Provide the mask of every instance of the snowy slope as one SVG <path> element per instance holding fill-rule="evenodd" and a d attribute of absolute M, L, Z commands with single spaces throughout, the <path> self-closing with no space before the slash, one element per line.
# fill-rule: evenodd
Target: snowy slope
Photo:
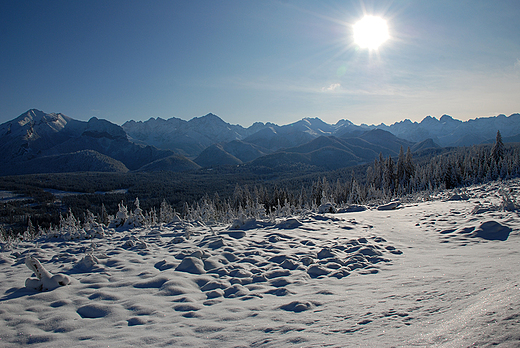
<path fill-rule="evenodd" d="M 439 347 L 515 347 L 520 345 L 520 212 L 501 209 L 500 187 L 519 198 L 520 180 L 472 187 L 459 193 L 444 192 L 417 203 L 404 203 L 396 209 L 370 207 L 366 211 L 332 214 L 316 214 L 244 223 L 234 230 L 227 226 L 209 226 L 186 221 L 151 227 L 119 230 L 97 228 L 106 237 L 89 240 L 43 240 L 17 243 L 10 248 L 3 243 L 0 259 L 0 346 L 5 347 L 107 346 L 270 347 L 292 346 L 305 347 L 407 347 L 416 346 Z M 25 263 L 30 254 L 53 275 L 64 273 L 72 283 L 42 292 L 24 286 L 27 277 L 29 286 L 40 284 Z"/>

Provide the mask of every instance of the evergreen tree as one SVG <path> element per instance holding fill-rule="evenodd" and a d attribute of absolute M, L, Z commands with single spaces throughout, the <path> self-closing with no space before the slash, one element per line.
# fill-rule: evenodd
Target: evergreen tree
<path fill-rule="evenodd" d="M 100 221 L 103 225 L 108 226 L 109 222 L 109 216 L 106 210 L 106 208 L 104 204 L 102 202 L 100 218 L 101 221 Z"/>
<path fill-rule="evenodd" d="M 407 152 L 405 158 L 405 173 L 406 171 L 405 177 L 406 175 L 408 182 L 414 176 L 415 170 L 415 166 L 413 162 L 412 154 L 409 146 L 407 149 Z"/>
<path fill-rule="evenodd" d="M 394 167 L 395 167 L 393 159 L 389 156 L 386 162 L 386 164 L 384 168 L 383 177 L 383 189 L 391 196 L 392 196 L 395 190 L 395 176 Z"/>
<path fill-rule="evenodd" d="M 405 157 L 404 153 L 403 146 L 401 145 L 398 157 L 397 168 L 397 184 L 400 192 L 404 192 L 403 191 L 407 184 L 407 175 L 405 165 Z"/>
<path fill-rule="evenodd" d="M 496 136 L 496 141 L 492 149 L 491 157 L 495 161 L 496 165 L 504 156 L 505 149 L 500 132 L 498 129 Z"/>

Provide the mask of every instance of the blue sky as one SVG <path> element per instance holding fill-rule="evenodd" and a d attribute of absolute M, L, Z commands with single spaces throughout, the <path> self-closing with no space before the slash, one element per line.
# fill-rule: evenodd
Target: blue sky
<path fill-rule="evenodd" d="M 445 113 L 462 120 L 478 117 L 520 112 L 520 4 L 518 0 L 397 1 L 218 0 L 134 1 L 128 0 L 50 1 L 0 0 L 0 124 L 33 107 L 48 112 L 60 112 L 77 119 L 87 120 L 93 116 L 121 124 L 127 120 L 146 120 L 152 117 L 189 119 L 212 112 L 228 122 L 248 126 L 256 121 L 286 124 L 307 117 L 318 117 L 330 124 L 346 118 L 357 124 L 388 124 L 408 118 L 416 122 L 429 115 L 439 118 Z M 376 51 L 361 49 L 353 43 L 352 26 L 365 14 L 378 15 L 387 20 L 391 38 Z"/>

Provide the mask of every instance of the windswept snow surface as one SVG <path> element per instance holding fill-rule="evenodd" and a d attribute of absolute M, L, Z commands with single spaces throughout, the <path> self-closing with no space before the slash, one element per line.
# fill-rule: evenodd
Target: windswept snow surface
<path fill-rule="evenodd" d="M 520 181 L 474 186 L 459 193 L 445 192 L 422 203 L 403 203 L 391 210 L 378 210 L 375 206 L 364 211 L 333 214 L 314 214 L 275 221 L 249 221 L 237 229 L 181 223 L 122 231 L 106 230 L 105 238 L 86 241 L 40 240 L 36 243 L 20 243 L 7 250 L 5 244 L 0 254 L 0 347 L 27 345 L 41 347 L 75 346 L 94 347 L 162 346 L 217 347 L 417 347 L 520 346 L 520 212 L 502 210 L 499 189 L 504 187 L 518 197 Z M 52 274 L 66 274 L 71 284 L 41 292 L 24 287 L 25 280 L 34 276 L 24 263 L 31 254 Z"/>

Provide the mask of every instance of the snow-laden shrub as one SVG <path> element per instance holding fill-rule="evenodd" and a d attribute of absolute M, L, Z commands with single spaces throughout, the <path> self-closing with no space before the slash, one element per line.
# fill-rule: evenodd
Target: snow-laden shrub
<path fill-rule="evenodd" d="M 26 242 L 29 241 L 31 241 L 38 238 L 40 235 L 41 231 L 40 227 L 37 232 L 36 228 L 33 225 L 30 219 L 28 219 L 28 226 L 27 228 L 21 236 L 21 239 Z"/>
<path fill-rule="evenodd" d="M 241 215 L 234 220 L 233 221 L 229 229 L 234 230 L 245 229 L 249 229 L 255 226 L 256 226 L 257 219 L 249 217 L 242 213 Z"/>
<path fill-rule="evenodd" d="M 499 191 L 502 197 L 502 201 L 501 206 L 502 210 L 507 211 L 513 211 L 520 210 L 520 205 L 514 197 L 512 197 L 510 193 L 505 191 L 502 187 Z"/>
<path fill-rule="evenodd" d="M 277 218 L 285 218 L 290 217 L 295 215 L 295 206 L 291 204 L 286 200 L 285 201 L 283 206 L 281 206 L 280 201 L 278 201 L 278 205 L 274 208 L 276 209 L 270 211 L 269 216 L 271 220 Z"/>
<path fill-rule="evenodd" d="M 148 213 L 146 218 L 143 211 L 140 207 L 140 203 L 137 197 L 134 203 L 135 209 L 133 212 L 128 210 L 128 208 L 121 202 L 118 206 L 118 211 L 113 219 L 109 222 L 109 228 L 124 228 L 143 227 L 149 225 L 151 221 L 155 223 L 156 219 L 153 213 Z"/>
<path fill-rule="evenodd" d="M 158 224 L 158 220 L 156 211 L 155 207 L 151 207 L 153 208 L 148 212 L 146 212 L 144 213 L 145 221 L 145 226 L 155 226 Z"/>
<path fill-rule="evenodd" d="M 123 243 L 122 247 L 125 248 L 145 249 L 149 248 L 148 247 L 148 245 L 143 241 L 133 236 L 130 237 L 130 238 Z"/>
<path fill-rule="evenodd" d="M 181 219 L 178 213 L 174 211 L 174 209 L 165 201 L 167 200 L 163 200 L 160 207 L 159 214 L 159 222 L 162 223 L 181 222 Z"/>
<path fill-rule="evenodd" d="M 32 240 L 42 237 L 49 239 L 54 238 L 62 238 L 66 240 L 74 240 L 98 238 L 105 238 L 106 228 L 103 224 L 96 221 L 94 214 L 87 210 L 85 214 L 85 222 L 83 223 L 75 217 L 73 213 L 69 210 L 69 213 L 66 217 L 60 216 L 60 222 L 58 226 L 50 226 L 48 230 L 44 230 L 40 227 Z"/>
<path fill-rule="evenodd" d="M 123 227 L 128 219 L 129 217 L 128 210 L 126 206 L 122 202 L 118 204 L 118 211 L 113 219 L 110 221 L 109 226 L 111 228 L 116 228 Z"/>
<path fill-rule="evenodd" d="M 125 222 L 122 224 L 130 227 L 142 227 L 146 225 L 146 220 L 143 214 L 143 210 L 140 207 L 139 199 L 137 197 L 134 204 L 136 207 L 133 213 L 129 215 Z"/>
<path fill-rule="evenodd" d="M 96 221 L 96 218 L 93 213 L 88 210 L 87 209 L 87 213 L 85 215 L 85 221 L 83 224 L 83 229 L 85 233 L 86 238 L 104 238 L 105 236 L 105 230 L 104 226 L 100 223 Z"/>
<path fill-rule="evenodd" d="M 0 252 L 3 251 L 12 250 L 13 246 L 17 241 L 15 237 L 15 236 L 2 226 L 0 224 Z"/>
<path fill-rule="evenodd" d="M 59 235 L 65 239 L 69 240 L 80 239 L 84 239 L 86 236 L 85 232 L 81 225 L 80 221 L 75 217 L 70 209 L 67 217 L 60 216 L 60 222 L 58 232 Z"/>

